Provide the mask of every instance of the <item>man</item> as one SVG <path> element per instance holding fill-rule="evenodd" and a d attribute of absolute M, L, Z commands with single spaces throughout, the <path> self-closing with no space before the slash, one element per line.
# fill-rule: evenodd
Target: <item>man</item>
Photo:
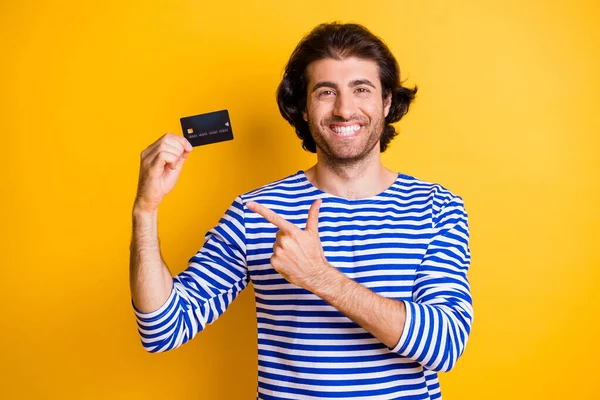
<path fill-rule="evenodd" d="M 142 342 L 149 352 L 167 351 L 184 343 L 221 315 L 251 279 L 255 289 L 258 327 L 258 399 L 441 399 L 437 371 L 450 371 L 465 348 L 474 316 L 467 274 L 470 262 L 467 216 L 462 199 L 441 186 L 390 171 L 381 164 L 380 156 L 396 133 L 392 124 L 405 114 L 417 90 L 401 87 L 397 62 L 382 41 L 358 24 L 320 24 L 298 44 L 290 59 L 277 93 L 281 114 L 293 125 L 306 150 L 317 153 L 317 165 L 237 197 L 218 224 L 206 234 L 204 246 L 191 258 L 187 269 L 173 278 L 161 258 L 157 235 L 157 208 L 162 199 L 173 187 L 192 148 L 182 136 L 167 134 L 142 152 L 139 185 L 133 212 L 133 236 L 131 250 L 131 291 Z"/>

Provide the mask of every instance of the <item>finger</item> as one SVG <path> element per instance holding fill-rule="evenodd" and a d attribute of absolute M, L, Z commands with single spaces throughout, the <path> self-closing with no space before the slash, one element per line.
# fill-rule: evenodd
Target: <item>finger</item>
<path fill-rule="evenodd" d="M 177 160 L 175 164 L 173 169 L 180 171 L 182 168 L 184 163 L 187 158 L 188 152 L 184 152 Z"/>
<path fill-rule="evenodd" d="M 153 160 L 158 149 L 166 143 L 177 148 L 181 148 L 181 151 L 185 150 L 191 152 L 193 148 L 187 139 L 183 137 L 170 133 L 167 133 L 162 136 L 156 141 L 147 147 L 141 154 L 141 158 L 144 159 L 149 157 Z"/>
<path fill-rule="evenodd" d="M 318 223 L 320 207 L 321 203 L 321 199 L 317 199 L 312 204 L 309 210 L 307 220 L 306 226 L 306 230 L 318 233 Z"/>
<path fill-rule="evenodd" d="M 165 141 L 168 134 L 168 133 L 163 135 L 153 143 L 146 147 L 142 153 L 141 158 L 147 158 L 150 154 L 155 153 L 156 149 Z M 154 158 L 153 156 L 152 159 Z"/>
<path fill-rule="evenodd" d="M 271 223 L 280 229 L 287 233 L 293 232 L 297 227 L 274 212 L 268 208 L 257 203 L 252 201 L 247 203 L 247 207 L 251 210 L 261 215 Z"/>
<path fill-rule="evenodd" d="M 175 145 L 181 146 L 182 150 L 192 151 L 193 147 L 190 143 L 185 137 L 171 133 L 167 133 L 165 136 L 165 140 L 172 144 L 177 144 Z"/>
<path fill-rule="evenodd" d="M 166 141 L 162 143 L 158 147 L 154 148 L 153 151 L 146 155 L 142 161 L 146 163 L 152 163 L 156 158 L 158 154 L 163 153 L 170 153 L 178 157 L 183 153 L 185 153 L 184 149 L 180 145 L 176 143 L 175 145 Z"/>
<path fill-rule="evenodd" d="M 282 238 L 285 234 L 284 231 L 280 230 L 279 229 L 276 233 L 276 244 L 280 243 Z"/>
<path fill-rule="evenodd" d="M 166 163 L 168 168 L 173 169 L 175 168 L 175 164 L 178 158 L 177 156 L 172 153 L 168 152 L 160 152 L 155 158 L 150 165 L 150 170 L 158 176 L 162 175 Z"/>

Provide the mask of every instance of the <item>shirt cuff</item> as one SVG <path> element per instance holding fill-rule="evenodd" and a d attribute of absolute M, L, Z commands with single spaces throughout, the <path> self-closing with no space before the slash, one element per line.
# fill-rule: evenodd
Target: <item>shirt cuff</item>
<path fill-rule="evenodd" d="M 407 344 L 415 325 L 413 312 L 412 303 L 407 301 L 402 300 L 405 305 L 405 314 L 406 312 L 404 327 L 399 341 L 394 348 L 390 348 L 391 351 L 395 353 L 399 353 L 406 348 Z"/>
<path fill-rule="evenodd" d="M 176 306 L 175 297 L 176 293 L 175 289 L 175 285 L 173 285 L 171 292 L 169 296 L 162 306 L 158 309 L 154 311 L 150 312 L 143 312 L 138 309 L 134 304 L 133 299 L 131 300 L 134 311 L 138 321 L 145 322 L 151 322 L 161 318 L 169 313 Z"/>

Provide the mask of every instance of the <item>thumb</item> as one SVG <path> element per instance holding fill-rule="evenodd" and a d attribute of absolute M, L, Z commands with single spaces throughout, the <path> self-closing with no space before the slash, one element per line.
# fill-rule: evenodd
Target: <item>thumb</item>
<path fill-rule="evenodd" d="M 309 230 L 318 233 L 318 222 L 320 207 L 322 200 L 317 198 L 312 204 L 309 210 L 308 215 L 306 226 L 306 230 Z"/>

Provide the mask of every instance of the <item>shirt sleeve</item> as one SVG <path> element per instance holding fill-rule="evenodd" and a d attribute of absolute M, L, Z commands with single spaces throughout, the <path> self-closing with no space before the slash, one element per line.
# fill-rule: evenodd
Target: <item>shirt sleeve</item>
<path fill-rule="evenodd" d="M 453 368 L 457 360 L 465 350 L 474 316 L 470 291 L 470 286 L 467 275 L 470 264 L 468 217 L 461 197 L 453 196 L 440 207 L 440 211 L 434 218 L 434 236 L 429 245 L 423 260 L 417 269 L 413 289 L 413 301 L 405 301 L 406 311 L 406 320 L 402 335 L 398 343 L 392 351 L 418 362 L 427 369 L 438 372 L 446 372 Z"/>
<path fill-rule="evenodd" d="M 187 269 L 173 278 L 173 285 L 171 293 L 164 305 L 154 312 L 148 313 L 141 312 L 133 305 L 141 341 L 145 349 L 150 352 L 163 352 L 178 347 L 194 337 L 197 333 L 216 320 L 247 285 L 249 281 L 246 259 L 246 253 L 244 209 L 242 200 L 238 195 L 216 226 L 207 232 L 203 247 L 190 259 Z"/>

